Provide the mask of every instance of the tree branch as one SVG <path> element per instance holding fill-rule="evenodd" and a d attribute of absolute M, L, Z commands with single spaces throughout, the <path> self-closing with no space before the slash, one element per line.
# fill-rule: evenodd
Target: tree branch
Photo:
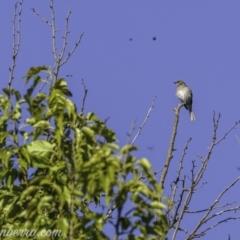
<path fill-rule="evenodd" d="M 84 96 L 82 102 L 81 114 L 83 115 L 84 110 L 85 106 L 85 101 L 87 96 L 88 90 L 85 84 L 83 78 L 82 80 L 82 84 L 84 88 Z"/>
<path fill-rule="evenodd" d="M 45 18 L 44 17 L 44 16 L 38 13 L 34 8 L 30 8 L 33 12 L 34 13 L 45 23 L 49 26 L 52 27 L 52 24 Z"/>
<path fill-rule="evenodd" d="M 221 197 L 231 188 L 240 180 L 240 177 L 238 177 L 227 187 L 223 190 L 221 194 L 219 194 L 219 195 L 216 199 L 208 209 L 208 210 L 203 217 L 198 223 L 187 239 L 189 240 L 194 238 L 196 237 L 196 233 L 199 228 L 208 221 L 213 218 L 225 212 L 229 211 L 238 210 L 240 207 L 238 206 L 234 208 L 222 210 L 220 213 L 216 213 L 209 217 L 208 216 L 214 208 L 216 204 L 220 201 Z M 221 220 L 216 226 L 220 224 Z M 204 231 L 203 232 L 203 233 L 207 231 L 208 230 Z"/>
<path fill-rule="evenodd" d="M 192 140 L 190 137 L 186 144 L 183 150 L 181 160 L 180 158 L 179 168 L 178 168 L 176 180 L 175 179 L 173 190 L 171 195 L 172 195 L 171 199 L 172 203 L 174 201 L 177 187 L 177 185 L 179 181 L 182 169 L 183 169 L 183 161 L 186 154 L 186 152 L 188 148 L 188 146 L 191 140 Z"/>
<path fill-rule="evenodd" d="M 8 82 L 8 87 L 9 91 L 10 91 L 13 79 L 14 79 L 13 74 L 14 74 L 14 70 L 16 66 L 16 59 L 19 52 L 21 40 L 21 20 L 22 10 L 23 0 L 21 0 L 19 3 L 20 6 L 18 14 L 18 18 L 17 29 L 16 28 L 17 10 L 18 6 L 18 1 L 16 4 L 15 2 L 14 15 L 12 22 L 13 24 L 13 48 L 12 63 L 10 69 L 9 67 L 10 74 Z M 8 97 L 10 98 L 10 92 Z M 17 34 L 17 38 L 16 40 L 16 36 Z"/>
<path fill-rule="evenodd" d="M 181 103 L 177 106 L 178 107 L 174 109 L 175 113 L 175 118 L 173 127 L 172 136 L 170 142 L 170 144 L 167 156 L 166 161 L 164 165 L 163 172 L 160 179 L 160 184 L 164 189 L 164 184 L 167 173 L 169 168 L 170 162 L 173 157 L 174 145 L 177 132 L 177 128 L 179 120 L 179 113 L 182 106 L 183 108 L 184 104 L 185 103 Z"/>
<path fill-rule="evenodd" d="M 215 117 L 215 113 L 214 111 L 213 120 L 213 125 L 214 125 L 212 141 L 211 145 L 209 148 L 207 155 L 204 160 L 200 155 L 200 158 L 202 163 L 200 168 L 197 174 L 194 174 L 193 169 L 194 171 L 195 166 L 193 161 L 193 167 L 192 171 L 191 186 L 187 189 L 183 189 L 181 195 L 182 196 L 184 192 L 188 192 L 185 198 L 185 200 L 181 208 L 181 212 L 177 215 L 176 214 L 175 215 L 173 219 L 176 219 L 176 223 L 174 232 L 173 233 L 172 240 L 175 240 L 181 222 L 185 213 L 187 213 L 188 207 L 191 201 L 193 194 L 197 189 L 197 187 L 199 183 L 203 176 L 207 166 L 210 159 L 210 157 L 214 147 L 222 141 L 239 123 L 239 121 L 234 124 L 223 136 L 220 140 L 216 141 L 217 137 L 217 131 L 219 124 L 220 115 L 219 113 L 217 120 Z M 215 204 L 209 207 L 206 216 L 212 211 L 215 206 L 216 202 Z M 199 227 L 204 223 L 199 223 L 196 228 L 196 232 L 197 231 Z M 194 238 L 193 237 L 195 233 L 194 231 L 193 235 L 190 235 L 192 238 L 188 238 L 190 239 Z M 204 218 L 204 220 L 202 220 L 202 222 L 207 219 Z M 175 217 L 177 216 L 178 216 L 178 219 L 176 218 Z M 223 194 L 226 192 L 225 190 Z"/>
<path fill-rule="evenodd" d="M 70 8 L 69 8 L 66 19 L 65 24 L 65 32 L 63 37 L 63 43 L 62 48 L 59 54 L 57 50 L 56 33 L 58 30 L 56 29 L 55 20 L 56 20 L 54 8 L 53 0 L 50 0 L 51 18 L 51 23 L 40 14 L 33 8 L 30 9 L 45 23 L 49 26 L 51 27 L 52 33 L 52 44 L 53 52 L 52 52 L 54 59 L 54 67 L 52 68 L 52 72 L 54 76 L 53 83 L 57 81 L 60 69 L 60 67 L 64 65 L 69 59 L 75 51 L 78 46 L 80 43 L 84 33 L 81 33 L 79 37 L 71 51 L 68 54 L 65 59 L 63 59 L 65 54 L 66 50 L 68 35 L 70 32 L 68 28 L 69 23 L 70 15 L 72 12 Z M 43 83 L 39 91 L 40 92 L 44 86 L 46 84 L 44 83 Z"/>
<path fill-rule="evenodd" d="M 137 133 L 131 143 L 133 145 L 137 138 L 141 133 L 142 130 L 147 121 L 150 116 L 150 114 L 152 110 L 154 107 L 155 101 L 157 96 L 154 96 L 152 103 L 143 122 L 139 128 Z"/>

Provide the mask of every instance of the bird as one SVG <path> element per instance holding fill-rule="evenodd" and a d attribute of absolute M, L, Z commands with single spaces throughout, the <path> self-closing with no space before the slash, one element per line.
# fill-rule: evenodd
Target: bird
<path fill-rule="evenodd" d="M 191 121 L 195 121 L 196 120 L 194 114 L 192 110 L 193 96 L 192 91 L 187 85 L 184 81 L 180 80 L 173 82 L 177 85 L 176 94 L 176 95 L 182 103 L 184 103 L 185 108 L 188 110 L 189 110 L 190 116 Z"/>

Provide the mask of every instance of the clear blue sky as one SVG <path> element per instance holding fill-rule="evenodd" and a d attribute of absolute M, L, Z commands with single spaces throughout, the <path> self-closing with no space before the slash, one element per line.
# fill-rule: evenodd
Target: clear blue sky
<path fill-rule="evenodd" d="M 199 164 L 196 153 L 205 156 L 210 145 L 213 128 L 212 116 L 214 111 L 221 113 L 221 117 L 218 138 L 227 131 L 240 117 L 239 105 L 240 77 L 240 1 L 236 0 L 226 1 L 221 0 L 195 1 L 171 1 L 155 0 L 112 1 L 108 0 L 100 1 L 76 1 L 56 1 L 55 8 L 57 19 L 57 29 L 63 29 L 66 15 L 69 5 L 73 11 L 70 21 L 71 34 L 69 44 L 70 49 L 80 33 L 85 32 L 81 44 L 66 66 L 61 71 L 62 76 L 69 74 L 74 75 L 69 80 L 69 85 L 74 95 L 74 100 L 80 107 L 82 100 L 83 92 L 81 81 L 82 77 L 89 90 L 86 102 L 86 111 L 94 111 L 103 119 L 110 117 L 108 125 L 116 131 L 120 145 L 125 145 L 127 138 L 126 133 L 130 128 L 132 119 L 137 119 L 137 127 L 141 124 L 151 104 L 153 97 L 157 95 L 156 103 L 150 118 L 136 142 L 140 150 L 136 156 L 147 157 L 151 162 L 155 172 L 162 167 L 167 154 L 173 121 L 173 109 L 179 102 L 175 95 L 175 88 L 174 81 L 182 79 L 192 88 L 194 95 L 193 108 L 197 121 L 190 122 L 188 111 L 182 108 L 176 144 L 176 149 L 171 164 L 171 168 L 167 182 L 173 181 L 182 150 L 189 137 L 193 139 L 188 150 L 185 162 L 186 173 L 190 175 L 187 170 L 191 165 L 191 160 L 196 159 Z M 29 8 L 33 7 L 50 20 L 49 0 L 24 1 L 22 28 L 22 42 L 15 74 L 14 86 L 23 90 L 24 83 L 19 80 L 31 66 L 44 65 L 53 66 L 50 28 L 39 19 Z M 240 147 L 234 135 L 240 136 L 238 128 L 219 146 L 214 151 L 204 179 L 208 184 L 194 195 L 194 202 L 191 206 L 196 210 L 206 208 L 209 203 L 213 202 L 221 191 L 240 174 L 236 167 L 240 165 Z M 0 55 L 0 70 L 1 74 L 0 87 L 6 86 L 9 74 L 8 69 L 11 63 L 12 43 L 12 27 L 13 7 L 15 1 L 0 1 L 0 30 L 1 34 Z M 225 223 L 211 231 L 201 239 L 227 239 L 229 233 L 233 239 L 240 239 L 240 220 Z M 240 202 L 239 196 L 240 188 L 238 183 L 226 196 L 220 204 L 236 201 Z M 194 219 L 187 218 L 183 225 L 194 226 Z M 180 234 L 178 240 L 184 239 L 184 234 Z M 147 146 L 154 146 L 153 150 L 149 150 Z M 62 31 L 58 35 L 61 42 Z M 155 35 L 156 41 L 151 40 Z"/>

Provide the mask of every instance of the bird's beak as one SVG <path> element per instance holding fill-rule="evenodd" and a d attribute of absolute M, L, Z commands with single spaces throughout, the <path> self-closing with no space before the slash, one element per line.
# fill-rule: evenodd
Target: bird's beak
<path fill-rule="evenodd" d="M 177 84 L 177 82 L 172 82 L 175 84 Z"/>

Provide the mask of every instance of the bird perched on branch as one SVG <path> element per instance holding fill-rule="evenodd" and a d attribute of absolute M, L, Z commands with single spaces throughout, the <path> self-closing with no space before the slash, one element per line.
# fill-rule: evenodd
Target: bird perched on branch
<path fill-rule="evenodd" d="M 184 81 L 180 80 L 176 82 L 174 82 L 177 86 L 176 92 L 176 96 L 180 99 L 181 102 L 185 104 L 186 105 L 184 105 L 187 110 L 189 110 L 190 116 L 191 121 L 195 121 L 195 117 L 193 112 L 192 109 L 193 96 L 192 91 L 186 84 Z"/>

